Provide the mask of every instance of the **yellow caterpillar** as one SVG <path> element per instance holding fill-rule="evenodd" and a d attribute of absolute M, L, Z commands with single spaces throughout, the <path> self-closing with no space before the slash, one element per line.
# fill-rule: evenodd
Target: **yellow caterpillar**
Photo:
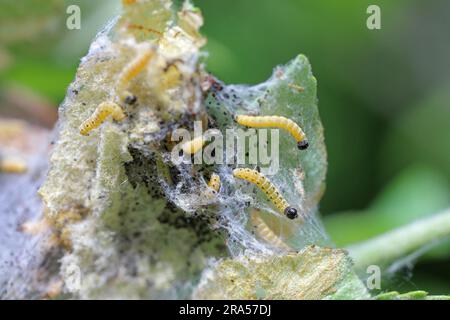
<path fill-rule="evenodd" d="M 257 210 L 254 210 L 250 216 L 251 222 L 255 229 L 259 237 L 271 245 L 271 246 L 287 250 L 293 250 L 275 234 L 263 220 L 260 216 Z"/>
<path fill-rule="evenodd" d="M 126 90 L 128 86 L 130 81 L 134 78 L 144 69 L 154 56 L 155 52 L 155 48 L 147 48 L 136 58 L 125 67 L 120 74 L 117 81 L 116 87 L 116 91 L 122 99 L 126 99 L 130 95 Z"/>
<path fill-rule="evenodd" d="M 14 158 L 7 158 L 9 157 L 1 158 L 0 156 L 0 172 L 11 173 L 23 173 L 27 171 L 27 165 L 23 160 Z"/>
<path fill-rule="evenodd" d="M 297 210 L 293 207 L 290 206 L 277 189 L 265 176 L 258 171 L 246 168 L 238 168 L 233 170 L 233 174 L 234 176 L 248 181 L 258 186 L 266 195 L 270 200 L 282 214 L 286 215 L 290 219 L 294 219 L 298 217 Z"/>
<path fill-rule="evenodd" d="M 193 139 L 183 144 L 181 147 L 184 153 L 189 155 L 197 153 L 200 149 L 201 150 L 206 142 L 206 141 L 203 136 L 199 136 L 199 137 Z"/>
<path fill-rule="evenodd" d="M 254 116 L 238 115 L 235 119 L 239 124 L 250 127 L 262 128 L 263 127 L 273 127 L 280 128 L 286 130 L 296 139 L 298 148 L 301 150 L 307 149 L 309 145 L 308 141 L 306 138 L 305 134 L 300 127 L 300 126 L 290 119 L 280 116 Z"/>
<path fill-rule="evenodd" d="M 81 124 L 79 128 L 80 134 L 84 135 L 88 135 L 90 131 L 96 128 L 101 125 L 110 114 L 114 120 L 119 121 L 123 120 L 125 118 L 125 114 L 120 106 L 112 102 L 102 102 L 96 109 L 92 115 Z"/>
<path fill-rule="evenodd" d="M 210 179 L 208 183 L 208 187 L 214 191 L 216 193 L 218 193 L 220 189 L 220 177 L 216 173 L 212 173 Z"/>

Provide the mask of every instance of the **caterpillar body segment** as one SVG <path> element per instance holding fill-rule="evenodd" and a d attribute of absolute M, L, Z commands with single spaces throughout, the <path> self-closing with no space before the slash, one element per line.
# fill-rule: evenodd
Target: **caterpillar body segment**
<path fill-rule="evenodd" d="M 126 117 L 121 107 L 113 102 L 102 102 L 96 109 L 92 115 L 81 124 L 79 128 L 80 134 L 84 135 L 88 135 L 90 131 L 100 126 L 110 114 L 114 120 L 118 121 L 122 121 Z"/>
<path fill-rule="evenodd" d="M 235 119 L 237 123 L 245 126 L 257 128 L 270 127 L 280 128 L 285 130 L 289 132 L 295 139 L 297 141 L 297 145 L 300 150 L 306 149 L 309 145 L 308 141 L 306 138 L 305 134 L 298 124 L 291 120 L 285 117 L 279 116 L 256 116 L 238 115 Z"/>
<path fill-rule="evenodd" d="M 296 209 L 290 206 L 275 186 L 261 173 L 255 170 L 250 169 L 246 168 L 238 168 L 233 170 L 233 175 L 238 178 L 246 180 L 254 184 L 260 188 L 266 195 L 269 199 L 275 206 L 279 212 L 285 215 L 290 219 L 294 219 L 298 217 L 298 214 Z"/>
<path fill-rule="evenodd" d="M 212 173 L 210 179 L 208 183 L 208 187 L 213 191 L 216 193 L 218 193 L 220 189 L 220 176 L 215 173 Z"/>
<path fill-rule="evenodd" d="M 148 64 L 151 61 L 155 54 L 155 48 L 147 48 L 141 53 L 131 62 L 123 69 L 118 78 L 116 86 L 116 91 L 122 99 L 126 99 L 128 94 L 129 94 L 126 90 L 131 80 L 137 76 Z"/>
<path fill-rule="evenodd" d="M 251 224 L 253 225 L 259 237 L 272 246 L 278 248 L 286 250 L 292 250 L 292 248 L 290 247 L 277 236 L 274 231 L 270 229 L 270 228 L 263 220 L 259 215 L 258 211 L 255 210 L 251 213 L 250 218 Z"/>
<path fill-rule="evenodd" d="M 183 144 L 182 147 L 181 147 L 184 153 L 190 155 L 197 153 L 198 151 L 202 149 L 206 142 L 205 138 L 203 136 L 199 136 L 199 137 L 193 139 Z"/>

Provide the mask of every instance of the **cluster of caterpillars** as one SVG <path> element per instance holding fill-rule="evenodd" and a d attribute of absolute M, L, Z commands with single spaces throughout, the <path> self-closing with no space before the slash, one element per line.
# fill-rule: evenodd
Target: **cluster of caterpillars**
<path fill-rule="evenodd" d="M 117 79 L 115 87 L 115 96 L 113 100 L 100 103 L 90 117 L 83 121 L 79 128 L 80 134 L 87 135 L 93 130 L 100 126 L 109 116 L 116 121 L 122 121 L 126 116 L 122 105 L 133 105 L 137 99 L 128 89 L 130 82 L 150 64 L 156 53 L 156 49 L 153 45 L 142 50 L 135 59 L 128 64 L 120 73 Z M 234 177 L 242 179 L 252 183 L 259 187 L 276 208 L 278 212 L 290 219 L 296 219 L 298 215 L 297 209 L 290 205 L 271 181 L 259 171 L 246 168 L 235 168 L 233 172 Z M 237 115 L 234 119 L 238 124 L 249 127 L 258 128 L 279 128 L 285 130 L 290 133 L 296 142 L 298 149 L 303 150 L 308 149 L 309 143 L 305 134 L 299 125 L 292 120 L 282 116 L 261 116 Z M 251 220 L 260 237 L 275 246 L 284 248 L 287 247 L 264 222 L 257 213 L 251 213 Z M 206 142 L 205 137 L 201 136 L 184 143 L 182 149 L 185 154 L 191 155 L 196 153 L 202 149 Z M 208 183 L 209 193 L 216 197 L 220 190 L 220 176 L 213 172 Z M 128 4 L 126 0 L 124 3 Z"/>

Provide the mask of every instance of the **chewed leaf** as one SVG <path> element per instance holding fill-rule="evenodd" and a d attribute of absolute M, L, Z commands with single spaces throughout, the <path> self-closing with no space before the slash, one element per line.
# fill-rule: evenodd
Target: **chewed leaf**
<path fill-rule="evenodd" d="M 295 254 L 253 260 L 248 258 L 225 260 L 218 263 L 213 270 L 206 274 L 203 281 L 198 288 L 194 297 L 200 299 L 363 299 L 369 297 L 366 289 L 358 278 L 354 274 L 351 269 L 351 261 L 344 251 L 310 246 Z"/>

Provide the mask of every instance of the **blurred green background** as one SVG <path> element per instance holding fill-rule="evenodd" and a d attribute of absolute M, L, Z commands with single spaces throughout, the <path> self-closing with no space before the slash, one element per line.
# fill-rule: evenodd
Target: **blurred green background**
<path fill-rule="evenodd" d="M 310 59 L 318 84 L 319 107 L 324 126 L 329 158 L 327 189 L 320 208 L 328 231 L 338 246 L 344 246 L 373 236 L 450 206 L 450 4 L 448 0 L 347 1 L 269 0 L 195 0 L 195 4 L 202 9 L 205 19 L 204 34 L 208 37 L 206 65 L 209 71 L 228 83 L 258 83 L 269 77 L 274 66 L 285 63 L 300 52 Z M 120 2 L 111 0 L 26 0 L 22 1 L 0 0 L 0 116 L 19 117 L 50 128 L 55 118 L 54 111 L 65 95 L 66 88 L 73 78 L 80 58 L 85 55 L 94 36 L 119 10 Z M 407 266 L 395 273 L 383 288 L 404 291 L 418 288 L 437 294 L 450 293 L 450 244 L 445 242 L 421 257 L 413 271 Z M 66 25 L 66 9 L 71 3 L 81 7 L 81 30 L 67 30 Z M 366 26 L 367 8 L 372 3 L 381 7 L 381 30 L 369 30 Z"/>

